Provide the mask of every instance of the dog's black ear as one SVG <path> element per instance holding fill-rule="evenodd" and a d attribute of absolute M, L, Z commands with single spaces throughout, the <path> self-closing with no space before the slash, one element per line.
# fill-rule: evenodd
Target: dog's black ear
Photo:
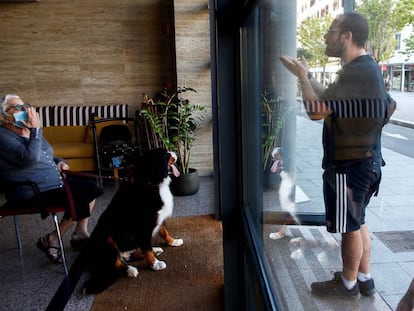
<path fill-rule="evenodd" d="M 152 149 L 143 154 L 136 164 L 134 172 L 134 181 L 139 182 L 154 184 L 158 184 L 162 182 L 168 175 L 168 161 L 170 156 L 168 152 L 164 149 L 160 148 L 155 148 L 157 149 Z"/>

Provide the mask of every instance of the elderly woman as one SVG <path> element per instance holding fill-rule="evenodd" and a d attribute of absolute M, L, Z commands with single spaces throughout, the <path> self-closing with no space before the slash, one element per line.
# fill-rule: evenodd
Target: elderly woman
<path fill-rule="evenodd" d="M 0 131 L 0 181 L 4 183 L 29 180 L 37 183 L 41 193 L 41 199 L 52 203 L 67 204 L 66 196 L 60 172 L 69 169 L 68 164 L 62 159 L 55 156 L 52 147 L 42 135 L 39 115 L 34 108 L 27 104 L 17 95 L 9 94 L 0 100 L 0 118 L 1 122 Z M 83 245 L 89 237 L 88 228 L 88 219 L 95 203 L 95 199 L 103 193 L 94 180 L 77 176 L 68 175 L 67 180 L 75 201 L 77 220 L 76 226 L 72 234 L 71 243 L 73 247 L 78 247 Z M 53 262 L 58 262 L 61 257 L 57 233 L 54 231 L 38 239 L 37 246 Z M 22 200 L 29 199 L 35 195 L 29 187 L 19 186 L 5 192 L 7 200 Z M 60 224 L 60 229 L 63 235 L 73 226 L 69 211 L 67 209 Z"/>

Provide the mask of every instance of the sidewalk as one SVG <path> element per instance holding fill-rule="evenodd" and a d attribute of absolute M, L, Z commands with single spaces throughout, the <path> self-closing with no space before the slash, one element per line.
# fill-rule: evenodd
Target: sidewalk
<path fill-rule="evenodd" d="M 383 147 L 383 156 L 387 164 L 383 169 L 383 175 L 379 195 L 373 198 L 367 210 L 366 220 L 371 233 L 372 243 L 372 274 L 375 280 L 378 293 L 390 307 L 394 311 L 398 302 L 407 289 L 411 280 L 414 276 L 414 214 L 413 210 L 414 194 L 414 178 L 410 177 L 414 174 L 414 159 L 408 157 Z M 312 121 L 305 117 L 297 116 L 297 166 L 297 183 L 311 200 L 304 205 L 298 204 L 297 208 L 302 211 L 306 209 L 313 212 L 324 211 L 323 202 L 321 170 L 322 147 L 321 143 L 322 131 L 322 122 Z M 392 94 L 396 100 L 401 102 L 395 115 L 396 121 L 409 125 L 414 123 L 414 112 L 410 111 L 409 104 L 414 105 L 414 95 L 402 97 L 397 94 Z M 398 121 L 397 117 L 407 119 Z M 335 238 L 340 239 L 339 235 Z"/>

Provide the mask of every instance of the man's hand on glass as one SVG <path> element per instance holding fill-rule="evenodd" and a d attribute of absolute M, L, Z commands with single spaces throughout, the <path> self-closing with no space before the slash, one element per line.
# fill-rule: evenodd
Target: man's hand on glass
<path fill-rule="evenodd" d="M 301 80 L 303 80 L 307 79 L 307 75 L 309 70 L 309 66 L 304 56 L 301 56 L 300 60 L 298 60 L 289 56 L 285 55 L 280 55 L 280 59 L 283 65 L 291 72 Z"/>

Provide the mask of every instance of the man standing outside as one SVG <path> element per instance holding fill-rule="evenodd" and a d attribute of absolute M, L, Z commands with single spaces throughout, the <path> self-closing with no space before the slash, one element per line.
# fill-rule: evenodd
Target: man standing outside
<path fill-rule="evenodd" d="M 336 17 L 325 36 L 326 55 L 332 57 L 340 57 L 343 66 L 335 82 L 326 89 L 310 75 L 307 61 L 302 57 L 300 61 L 282 54 L 280 59 L 286 68 L 298 77 L 301 87 L 304 107 L 312 120 L 324 119 L 323 140 L 324 155 L 322 160 L 323 174 L 323 186 L 326 215 L 326 225 L 329 232 L 342 234 L 341 254 L 343 265 L 342 271 L 335 272 L 332 280 L 312 283 L 311 287 L 314 294 L 327 297 L 360 299 L 360 293 L 371 297 L 375 292 L 375 286 L 370 274 L 370 236 L 365 220 L 365 209 L 372 195 L 377 193 L 381 177 L 382 156 L 381 151 L 381 133 L 383 125 L 388 122 L 390 116 L 395 108 L 395 103 L 386 91 L 378 64 L 366 53 L 365 46 L 369 32 L 368 21 L 359 13 L 346 13 Z"/>

